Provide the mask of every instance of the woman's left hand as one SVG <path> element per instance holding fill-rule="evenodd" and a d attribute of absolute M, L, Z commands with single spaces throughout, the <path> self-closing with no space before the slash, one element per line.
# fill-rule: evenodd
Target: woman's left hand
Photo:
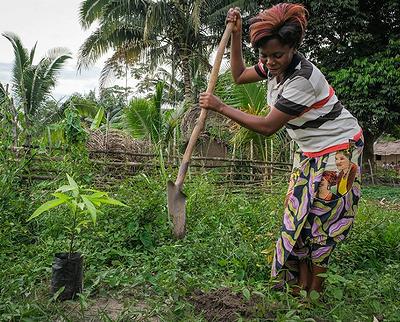
<path fill-rule="evenodd" d="M 217 112 L 221 112 L 225 104 L 216 96 L 212 94 L 204 92 L 200 93 L 199 100 L 199 106 L 202 108 L 215 111 Z"/>

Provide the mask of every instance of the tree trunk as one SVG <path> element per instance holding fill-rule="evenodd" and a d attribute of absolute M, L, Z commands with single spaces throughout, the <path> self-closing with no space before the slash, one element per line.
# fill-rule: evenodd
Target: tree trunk
<path fill-rule="evenodd" d="M 369 165 L 368 160 L 370 160 L 373 169 L 375 165 L 374 151 L 373 146 L 376 139 L 376 136 L 371 132 L 367 130 L 363 130 L 363 133 L 365 141 L 364 149 L 363 154 L 363 166 L 364 170 L 369 169 Z"/>
<path fill-rule="evenodd" d="M 185 101 L 188 102 L 190 101 L 193 102 L 193 98 L 191 78 L 190 67 L 189 58 L 185 53 L 184 55 L 183 53 L 181 63 L 182 61 L 182 70 L 184 81 L 184 93 Z"/>
<path fill-rule="evenodd" d="M 12 126 L 13 140 L 13 144 L 16 148 L 18 145 L 18 114 L 12 102 L 10 107 L 12 111 Z"/>
<path fill-rule="evenodd" d="M 11 115 L 12 132 L 13 136 L 13 144 L 16 148 L 18 145 L 18 113 L 14 104 L 14 102 L 13 98 L 10 98 L 9 105 L 9 111 Z M 8 96 L 8 94 L 9 84 L 6 84 L 5 90 L 6 94 L 7 98 Z"/>

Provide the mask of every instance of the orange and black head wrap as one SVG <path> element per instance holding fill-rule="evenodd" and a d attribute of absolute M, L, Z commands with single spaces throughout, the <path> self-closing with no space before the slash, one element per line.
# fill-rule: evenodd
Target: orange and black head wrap
<path fill-rule="evenodd" d="M 253 47 L 258 48 L 267 42 L 270 38 L 278 38 L 283 44 L 287 44 L 292 48 L 298 48 L 302 42 L 307 24 L 307 20 L 308 12 L 303 5 L 290 3 L 281 3 L 262 11 L 256 16 L 250 20 L 250 40 Z"/>

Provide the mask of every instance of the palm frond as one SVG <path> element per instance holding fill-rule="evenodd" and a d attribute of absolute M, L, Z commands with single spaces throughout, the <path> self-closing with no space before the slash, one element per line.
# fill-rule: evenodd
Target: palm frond
<path fill-rule="evenodd" d="M 27 49 L 23 45 L 19 37 L 15 34 L 11 32 L 6 32 L 1 34 L 10 41 L 13 47 L 14 51 L 14 55 L 15 59 L 12 72 L 12 81 L 14 89 L 20 97 L 24 97 L 23 85 L 24 81 L 24 71 L 27 65 L 29 65 L 30 57 Z"/>
<path fill-rule="evenodd" d="M 113 30 L 108 30 L 105 32 L 104 28 L 100 27 L 89 36 L 82 45 L 79 50 L 78 59 L 78 70 L 88 67 L 95 62 L 110 49 L 122 47 L 133 48 L 143 48 L 143 43 L 141 42 L 142 36 L 142 31 L 138 29 L 129 29 L 117 28 Z"/>
<path fill-rule="evenodd" d="M 31 48 L 30 54 L 30 58 L 29 60 L 30 64 L 33 64 L 33 61 L 36 49 L 37 43 L 37 41 L 32 49 Z"/>
<path fill-rule="evenodd" d="M 32 76 L 27 79 L 30 80 L 26 83 L 27 93 L 27 101 L 29 114 L 34 115 L 40 106 L 40 105 L 51 92 L 56 83 L 56 77 L 61 69 L 64 65 L 67 59 L 73 58 L 72 57 L 66 48 L 54 48 L 48 51 L 47 56 L 40 61 L 39 64 L 33 67 L 33 74 L 27 74 Z"/>
<path fill-rule="evenodd" d="M 151 133 L 154 128 L 150 122 L 151 118 L 151 105 L 148 100 L 139 98 L 131 101 L 129 105 L 125 110 L 125 119 L 127 128 L 134 138 L 138 138 L 151 137 Z"/>
<path fill-rule="evenodd" d="M 81 25 L 84 29 L 88 29 L 92 23 L 101 17 L 104 10 L 104 8 L 109 2 L 109 0 L 86 0 L 81 3 L 79 10 L 79 18 Z"/>
<path fill-rule="evenodd" d="M 4 87 L 2 83 L 0 83 L 0 106 L 6 103 L 9 99 L 8 94 L 5 87 Z"/>
<path fill-rule="evenodd" d="M 122 63 L 126 66 L 131 65 L 139 61 L 142 52 L 141 48 L 135 46 L 131 47 L 122 47 L 118 48 L 110 58 L 106 60 L 101 72 L 99 83 L 100 89 L 101 90 L 107 86 L 110 81 L 114 78 L 115 72 L 119 70 Z"/>

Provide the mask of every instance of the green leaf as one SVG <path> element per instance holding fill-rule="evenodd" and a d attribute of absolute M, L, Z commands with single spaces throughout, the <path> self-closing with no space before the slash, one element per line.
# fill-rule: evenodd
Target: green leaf
<path fill-rule="evenodd" d="M 250 291 L 246 288 L 245 287 L 242 291 L 243 295 L 244 296 L 246 300 L 250 300 Z"/>
<path fill-rule="evenodd" d="M 97 215 L 97 210 L 93 203 L 85 196 L 83 195 L 81 195 L 81 197 L 85 205 L 91 216 L 92 220 L 95 226 L 96 223 Z"/>
<path fill-rule="evenodd" d="M 77 202 L 77 207 L 78 207 L 82 210 L 84 210 L 85 206 L 85 203 L 83 202 L 79 202 L 78 204 Z"/>
<path fill-rule="evenodd" d="M 81 189 L 82 191 L 89 192 L 102 192 L 103 194 L 103 192 L 98 190 L 89 188 L 84 188 L 86 189 Z"/>
<path fill-rule="evenodd" d="M 71 177 L 67 174 L 66 173 L 67 177 L 67 178 L 71 187 L 73 187 L 72 191 L 74 196 L 77 197 L 79 193 L 79 188 L 77 184 L 72 177 Z"/>
<path fill-rule="evenodd" d="M 102 121 L 104 117 L 104 112 L 105 112 L 103 107 L 100 107 L 97 112 L 95 117 L 90 127 L 91 130 L 95 130 L 99 128 Z"/>
<path fill-rule="evenodd" d="M 107 196 L 107 193 L 105 192 L 98 191 L 96 192 L 91 195 L 90 196 L 91 200 L 93 198 L 100 198 L 104 196 Z"/>
<path fill-rule="evenodd" d="M 37 217 L 44 212 L 48 210 L 58 206 L 64 203 L 65 203 L 66 200 L 64 199 L 53 199 L 43 204 L 38 208 L 35 211 L 28 219 L 27 221 L 29 221 Z"/>
<path fill-rule="evenodd" d="M 79 222 L 76 227 L 78 227 L 82 226 L 87 227 L 90 222 L 93 222 L 90 220 L 83 220 Z"/>
<path fill-rule="evenodd" d="M 307 299 L 307 291 L 305 290 L 301 290 L 300 293 L 301 297 L 305 299 L 306 297 Z"/>
<path fill-rule="evenodd" d="M 70 185 L 64 185 L 60 187 L 55 191 L 58 192 L 67 192 L 75 189 L 76 188 Z"/>
<path fill-rule="evenodd" d="M 332 291 L 334 298 L 338 300 L 342 300 L 343 296 L 343 290 L 339 288 L 334 288 Z"/>
<path fill-rule="evenodd" d="M 52 193 L 52 195 L 59 199 L 66 200 L 64 201 L 69 200 L 71 199 L 71 197 L 63 193 L 59 193 L 55 192 L 56 193 Z"/>
<path fill-rule="evenodd" d="M 106 198 L 97 198 L 96 201 L 97 201 L 104 204 L 118 205 L 119 206 L 129 207 L 129 206 L 115 199 L 108 197 Z"/>
<path fill-rule="evenodd" d="M 317 291 L 313 290 L 309 293 L 311 294 L 309 295 L 311 300 L 314 301 L 318 300 L 320 298 L 320 294 Z"/>
<path fill-rule="evenodd" d="M 53 302 L 57 300 L 61 293 L 65 290 L 65 286 L 63 286 L 57 290 L 54 294 L 50 300 L 50 302 Z"/>

